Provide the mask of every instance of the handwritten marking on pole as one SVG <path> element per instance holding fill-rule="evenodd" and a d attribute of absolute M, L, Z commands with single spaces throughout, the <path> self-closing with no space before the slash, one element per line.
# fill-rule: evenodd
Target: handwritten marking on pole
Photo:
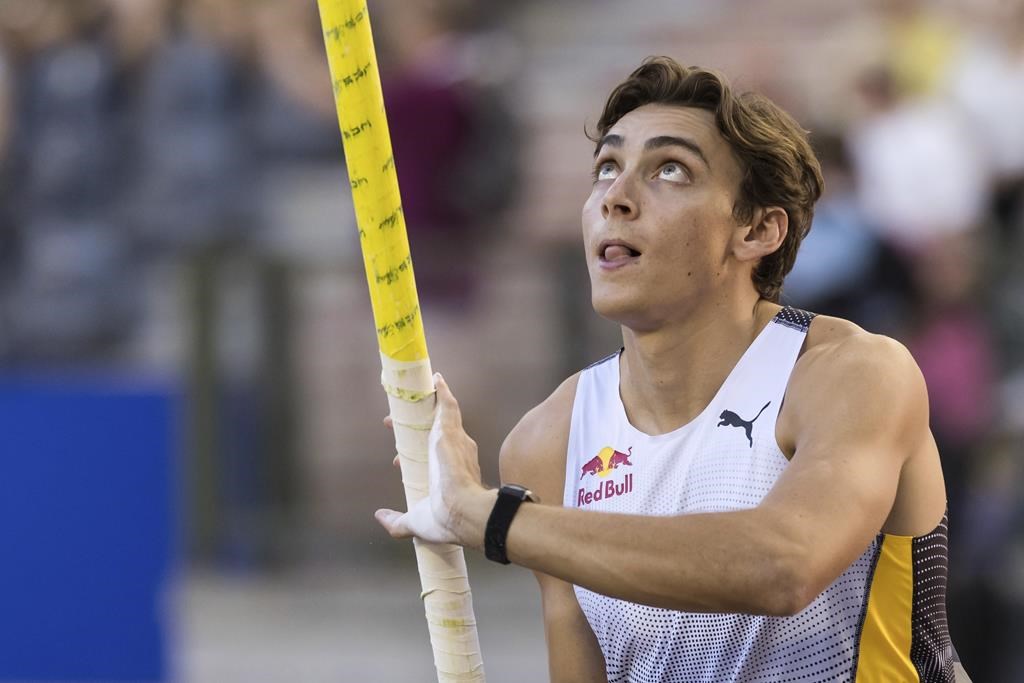
<path fill-rule="evenodd" d="M 382 230 L 395 227 L 397 224 L 399 216 L 404 212 L 400 205 L 389 215 L 378 224 L 378 230 Z"/>
<path fill-rule="evenodd" d="M 368 119 L 361 123 L 349 128 L 342 129 L 342 133 L 345 140 L 351 139 L 372 128 L 373 126 L 371 121 Z"/>
<path fill-rule="evenodd" d="M 358 177 L 360 178 L 350 179 L 350 184 L 352 189 L 355 190 L 359 188 L 368 184 L 368 179 L 364 177 Z"/>
<path fill-rule="evenodd" d="M 408 326 L 412 326 L 419 317 L 419 307 L 417 304 L 414 309 L 409 313 L 392 322 L 388 322 L 382 326 L 377 327 L 377 333 L 379 338 L 386 338 L 393 334 L 401 332 Z"/>
<path fill-rule="evenodd" d="M 367 11 L 365 6 L 354 14 L 351 15 L 339 24 L 324 31 L 325 40 L 339 41 L 345 29 L 352 30 L 365 19 Z"/>
<path fill-rule="evenodd" d="M 390 269 L 382 274 L 375 275 L 376 284 L 382 284 L 391 285 L 398 281 L 402 274 L 408 271 L 412 265 L 411 255 L 405 258 L 399 265 Z"/>
<path fill-rule="evenodd" d="M 394 156 L 392 155 L 388 157 L 388 158 L 382 166 L 381 171 L 383 173 L 385 173 L 392 169 L 394 169 L 395 165 Z"/>
<path fill-rule="evenodd" d="M 334 81 L 334 92 L 336 96 L 341 92 L 342 88 L 353 86 L 361 79 L 369 75 L 372 63 L 368 62 L 363 66 L 358 68 L 353 72 Z"/>

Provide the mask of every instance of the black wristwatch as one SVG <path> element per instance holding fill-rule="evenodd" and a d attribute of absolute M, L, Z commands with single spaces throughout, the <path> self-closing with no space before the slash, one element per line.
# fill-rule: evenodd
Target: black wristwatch
<path fill-rule="evenodd" d="M 485 554 L 488 559 L 504 564 L 509 564 L 506 549 L 506 540 L 510 525 L 521 504 L 525 501 L 538 502 L 536 497 L 529 490 L 522 486 L 514 484 L 506 484 L 499 489 L 497 499 L 488 519 L 485 530 Z"/>

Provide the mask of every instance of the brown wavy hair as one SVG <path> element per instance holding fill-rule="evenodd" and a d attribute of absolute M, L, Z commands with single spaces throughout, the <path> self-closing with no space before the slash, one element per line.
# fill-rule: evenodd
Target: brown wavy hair
<path fill-rule="evenodd" d="M 686 67 L 667 57 L 650 57 L 611 92 L 597 125 L 597 133 L 587 136 L 597 143 L 618 120 L 631 111 L 647 104 L 662 104 L 703 109 L 713 114 L 719 132 L 729 145 L 740 164 L 743 175 L 732 214 L 739 223 L 751 220 L 756 207 L 780 206 L 788 213 L 789 227 L 785 240 L 776 251 L 762 258 L 752 273 L 753 284 L 762 298 L 778 303 L 784 278 L 792 269 L 800 244 L 810 229 L 814 206 L 824 187 L 820 166 L 808 140 L 808 133 L 788 114 L 764 96 L 751 92 L 735 93 L 725 78 L 716 72 L 698 67 Z"/>

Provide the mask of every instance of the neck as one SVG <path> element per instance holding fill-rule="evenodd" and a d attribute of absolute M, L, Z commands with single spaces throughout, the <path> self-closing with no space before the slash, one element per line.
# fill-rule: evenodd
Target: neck
<path fill-rule="evenodd" d="M 640 431 L 650 434 L 664 434 L 690 422 L 706 408 L 747 348 L 779 309 L 778 305 L 752 296 L 729 302 L 717 301 L 693 311 L 668 325 L 643 333 L 623 326 L 624 349 L 621 360 L 620 393 L 630 423 Z"/>

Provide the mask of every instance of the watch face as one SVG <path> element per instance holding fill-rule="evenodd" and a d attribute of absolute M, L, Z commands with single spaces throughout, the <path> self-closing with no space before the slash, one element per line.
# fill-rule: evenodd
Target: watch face
<path fill-rule="evenodd" d="M 531 502 L 539 502 L 538 497 L 528 489 L 518 484 L 507 484 L 501 487 L 501 491 L 510 495 L 514 495 L 522 500 L 527 500 Z"/>

